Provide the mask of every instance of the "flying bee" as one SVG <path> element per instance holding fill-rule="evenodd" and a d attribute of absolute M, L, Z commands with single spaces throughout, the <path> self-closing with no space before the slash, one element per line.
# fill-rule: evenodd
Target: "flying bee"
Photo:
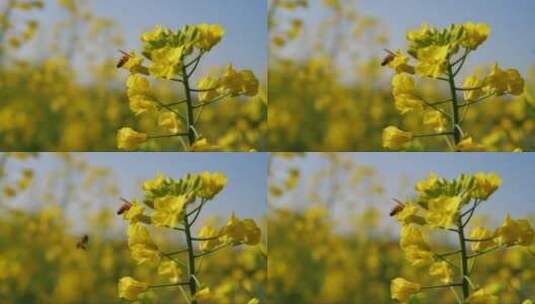
<path fill-rule="evenodd" d="M 116 66 L 117 68 L 121 68 L 131 57 L 132 56 L 124 51 L 120 50 L 118 51 L 121 52 L 123 56 L 121 57 Z"/>
<path fill-rule="evenodd" d="M 121 197 L 122 198 L 120 198 L 123 203 L 119 209 L 118 208 L 117 215 L 120 215 L 127 211 L 131 208 L 132 204 L 131 202 Z"/>
<path fill-rule="evenodd" d="M 391 217 L 394 216 L 403 210 L 405 206 L 402 202 L 396 199 L 392 199 L 395 201 L 396 205 L 392 209 L 389 214 Z"/>
<path fill-rule="evenodd" d="M 387 49 L 384 49 L 387 54 L 386 56 L 381 63 L 381 66 L 384 66 L 388 64 L 394 60 L 396 56 L 396 54 L 391 51 Z"/>
<path fill-rule="evenodd" d="M 80 238 L 76 244 L 76 248 L 79 249 L 87 250 L 87 246 L 89 241 L 89 236 L 86 234 Z"/>

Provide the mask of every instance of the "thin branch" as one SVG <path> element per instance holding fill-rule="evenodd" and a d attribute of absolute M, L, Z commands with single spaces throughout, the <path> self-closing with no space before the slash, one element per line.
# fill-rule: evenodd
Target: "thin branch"
<path fill-rule="evenodd" d="M 480 242 L 489 241 L 494 239 L 498 237 L 497 236 L 493 236 L 491 237 L 480 239 L 475 239 L 465 238 L 465 241 L 470 242 Z"/>
<path fill-rule="evenodd" d="M 468 259 L 474 258 L 479 256 L 493 251 L 499 249 L 503 248 L 507 248 L 509 246 L 505 246 L 505 247 L 499 245 L 483 251 L 475 253 L 471 255 L 468 255 L 467 258 Z"/>
<path fill-rule="evenodd" d="M 457 254 L 461 252 L 461 250 L 457 250 L 453 251 L 440 254 L 436 254 L 437 256 L 444 257 L 453 255 Z"/>
<path fill-rule="evenodd" d="M 491 93 L 473 101 L 468 101 L 464 103 L 459 105 L 459 107 L 463 107 L 473 105 L 483 101 L 495 95 L 494 93 Z"/>
<path fill-rule="evenodd" d="M 180 286 L 187 285 L 190 283 L 188 282 L 179 282 L 177 283 L 165 284 L 157 285 L 153 285 L 147 287 L 149 288 L 156 288 L 165 287 Z"/>
<path fill-rule="evenodd" d="M 201 103 L 193 106 L 193 108 L 201 108 L 208 105 L 215 103 L 224 99 L 231 96 L 231 94 L 229 93 L 220 96 L 208 102 Z"/>
<path fill-rule="evenodd" d="M 152 135 L 148 136 L 148 139 L 153 139 L 164 138 L 180 136 L 188 136 L 188 133 L 174 133 L 176 134 L 160 135 Z"/>
<path fill-rule="evenodd" d="M 226 244 L 219 246 L 212 250 L 208 251 L 195 255 L 193 256 L 196 258 L 212 254 L 221 250 L 231 245 L 229 244 Z"/>
<path fill-rule="evenodd" d="M 414 138 L 425 137 L 439 136 L 446 135 L 451 135 L 454 133 L 452 132 L 439 132 L 441 133 L 437 133 L 425 134 L 413 135 Z"/>
<path fill-rule="evenodd" d="M 441 109 L 437 107 L 434 103 L 431 103 L 427 101 L 422 98 L 419 99 L 426 105 L 430 107 L 439 112 L 451 120 L 452 119 L 450 115 Z"/>
<path fill-rule="evenodd" d="M 462 284 L 460 283 L 453 283 L 451 284 L 441 285 L 425 286 L 421 287 L 421 290 L 429 289 L 444 288 L 455 287 L 462 286 Z"/>
<path fill-rule="evenodd" d="M 461 87 L 455 87 L 455 90 L 460 91 L 472 91 L 479 90 L 485 87 L 486 86 L 479 86 L 477 87 L 465 87 L 459 88 Z"/>
<path fill-rule="evenodd" d="M 168 255 L 174 255 L 187 252 L 188 250 L 189 249 L 185 248 L 180 250 L 167 253 L 164 254 Z"/>
<path fill-rule="evenodd" d="M 218 236 L 210 237 L 203 238 L 197 237 L 192 237 L 191 239 L 194 241 L 206 241 L 218 239 L 220 236 L 219 234 Z"/>

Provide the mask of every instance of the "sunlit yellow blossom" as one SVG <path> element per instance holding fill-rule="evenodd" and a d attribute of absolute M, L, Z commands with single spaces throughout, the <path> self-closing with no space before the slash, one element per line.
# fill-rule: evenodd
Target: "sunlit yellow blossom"
<path fill-rule="evenodd" d="M 199 196 L 206 199 L 211 199 L 221 191 L 227 183 L 227 179 L 225 175 L 219 172 L 209 173 L 211 172 L 204 172 L 199 175 L 202 183 L 202 187 L 199 192 Z"/>
<path fill-rule="evenodd" d="M 501 180 L 499 176 L 493 173 L 475 173 L 474 177 L 476 188 L 472 195 L 476 198 L 484 200 L 487 200 L 489 196 L 493 194 L 497 190 L 501 184 Z"/>
<path fill-rule="evenodd" d="M 429 248 L 424 239 L 421 230 L 417 228 L 412 225 L 406 225 L 402 226 L 400 236 L 400 246 L 403 250 L 411 246 L 416 246 L 423 249 L 427 249 Z"/>
<path fill-rule="evenodd" d="M 383 138 L 382 136 L 383 143 L 383 147 L 394 150 L 400 149 L 403 145 L 412 140 L 412 133 L 403 131 L 398 128 L 394 126 L 387 126 L 383 131 Z"/>
<path fill-rule="evenodd" d="M 415 189 L 418 192 L 423 194 L 424 193 L 432 189 L 436 186 L 439 181 L 439 180 L 438 176 L 434 173 L 430 173 L 427 179 L 420 181 L 416 184 Z"/>
<path fill-rule="evenodd" d="M 152 222 L 155 226 L 160 227 L 175 227 L 176 223 L 180 221 L 183 215 L 184 209 L 186 202 L 186 198 L 184 195 L 176 196 L 169 195 L 162 197 L 158 198 L 154 201 L 154 205 L 155 211 L 152 215 Z"/>
<path fill-rule="evenodd" d="M 132 111 L 134 114 L 139 115 L 145 112 L 155 110 L 156 106 L 154 98 L 148 95 L 135 95 L 130 97 L 129 98 L 129 106 Z"/>
<path fill-rule="evenodd" d="M 413 203 L 407 203 L 403 206 L 402 210 L 395 215 L 396 219 L 401 223 L 405 225 L 413 223 L 416 223 L 420 221 L 420 219 L 417 215 L 418 211 L 418 207 Z"/>
<path fill-rule="evenodd" d="M 158 124 L 159 126 L 164 128 L 168 131 L 172 133 L 177 133 L 179 129 L 179 122 L 175 113 L 173 112 L 161 112 L 158 117 Z"/>
<path fill-rule="evenodd" d="M 122 277 L 120 280 L 118 285 L 119 297 L 124 299 L 133 301 L 137 299 L 138 295 L 148 289 L 148 284 L 143 282 L 138 281 L 130 277 Z"/>
<path fill-rule="evenodd" d="M 447 66 L 447 61 L 449 49 L 449 46 L 436 46 L 432 45 L 424 48 L 419 49 L 417 54 L 418 62 L 415 67 L 416 73 L 422 76 L 436 78 L 440 76 L 445 73 Z"/>
<path fill-rule="evenodd" d="M 151 93 L 150 88 L 150 84 L 148 80 L 146 78 L 136 74 L 132 74 L 128 76 L 126 84 L 127 88 L 127 96 L 144 95 L 148 95 Z"/>
<path fill-rule="evenodd" d="M 212 49 L 216 44 L 220 42 L 224 34 L 224 29 L 220 25 L 216 24 L 207 24 L 203 23 L 196 26 L 199 32 L 199 36 L 195 44 L 198 48 L 204 51 L 208 51 Z"/>
<path fill-rule="evenodd" d="M 177 283 L 182 275 L 182 269 L 178 267 L 176 263 L 173 261 L 165 261 L 161 262 L 158 268 L 158 275 L 168 279 L 171 283 Z"/>
<path fill-rule="evenodd" d="M 461 204 L 461 198 L 457 196 L 452 197 L 446 196 L 442 196 L 429 200 L 428 205 L 428 211 L 426 215 L 426 220 L 428 224 L 432 227 L 439 228 L 447 228 L 456 222 L 459 216 L 459 212 Z"/>
<path fill-rule="evenodd" d="M 166 47 L 154 50 L 151 54 L 152 56 L 152 62 L 149 68 L 149 72 L 156 77 L 166 79 L 171 79 L 175 76 L 181 71 L 182 65 L 182 58 L 184 49 L 182 45 L 178 47 Z"/>
<path fill-rule="evenodd" d="M 168 30 L 163 28 L 161 25 L 156 25 L 154 29 L 152 31 L 146 32 L 141 36 L 141 41 L 147 43 L 154 42 L 163 39 L 168 31 Z"/>
<path fill-rule="evenodd" d="M 445 116 L 441 113 L 437 111 L 433 110 L 429 110 L 425 112 L 424 111 L 424 116 L 423 120 L 424 124 L 429 126 L 433 128 L 436 132 L 442 132 L 444 131 L 447 124 L 447 120 Z"/>
<path fill-rule="evenodd" d="M 477 74 L 475 74 L 466 78 L 463 84 L 463 87 L 467 89 L 473 89 L 464 91 L 464 99 L 467 101 L 475 101 L 479 98 L 480 98 L 484 95 L 484 91 L 482 88 L 482 83 L 483 83 L 479 78 Z M 480 89 L 475 89 L 478 88 Z"/>
<path fill-rule="evenodd" d="M 133 74 L 142 73 L 146 73 L 146 68 L 142 66 L 144 59 L 144 58 L 140 56 L 138 56 L 134 50 L 127 55 L 124 56 L 126 56 L 126 60 L 124 63 L 122 67 L 128 70 L 129 70 L 129 72 Z"/>
<path fill-rule="evenodd" d="M 199 138 L 190 146 L 190 150 L 191 152 L 195 152 L 212 151 L 217 149 L 220 147 L 213 145 L 211 145 L 206 138 Z"/>
<path fill-rule="evenodd" d="M 414 72 L 414 67 L 408 64 L 409 60 L 409 57 L 403 54 L 402 54 L 400 50 L 397 50 L 394 55 L 394 58 L 388 64 L 389 67 L 393 69 L 397 74 L 406 73 L 413 74 Z"/>
<path fill-rule="evenodd" d="M 123 127 L 118 131 L 117 136 L 118 148 L 125 150 L 132 150 L 138 148 L 141 144 L 145 143 L 148 137 L 147 134 L 138 132 L 132 129 L 127 127 Z"/>
<path fill-rule="evenodd" d="M 453 272 L 448 263 L 444 261 L 439 261 L 441 262 L 436 262 L 430 266 L 429 272 L 431 276 L 436 276 L 441 278 L 441 282 L 445 284 L 448 284 L 452 282 Z"/>
<path fill-rule="evenodd" d="M 496 240 L 499 245 L 513 245 L 530 246 L 534 242 L 535 236 L 535 232 L 531 226 L 528 220 L 520 219 L 522 220 L 513 220 L 508 213 L 501 227 L 496 230 L 495 235 L 497 236 Z"/>
<path fill-rule="evenodd" d="M 151 238 L 148 231 L 141 223 L 137 222 L 129 225 L 127 233 L 128 235 L 128 245 L 131 251 L 132 258 L 140 264 L 147 262 L 152 263 L 158 263 L 160 259 L 160 254 L 159 250 L 157 246 Z"/>
<path fill-rule="evenodd" d="M 220 95 L 217 89 L 219 85 L 219 84 L 218 80 L 212 77 L 208 76 L 199 80 L 197 86 L 199 90 L 201 90 L 198 95 L 198 98 L 200 102 L 208 102 L 213 100 Z"/>
<path fill-rule="evenodd" d="M 488 37 L 490 33 L 490 28 L 487 24 L 481 23 L 476 24 L 472 22 L 468 22 L 463 24 L 464 31 L 463 38 L 461 42 L 462 46 L 469 49 L 474 50 L 484 42 Z"/>
<path fill-rule="evenodd" d="M 411 31 L 408 32 L 406 37 L 408 41 L 412 42 L 416 42 L 419 40 L 425 39 L 427 37 L 431 30 L 428 24 L 427 23 L 423 23 L 420 28 L 415 30 Z"/>
<path fill-rule="evenodd" d="M 406 247 L 403 249 L 406 259 L 410 262 L 412 266 L 418 267 L 425 266 L 429 265 L 434 262 L 433 254 L 431 251 L 424 249 L 421 247 L 415 245 L 411 245 L 411 246 Z"/>
<path fill-rule="evenodd" d="M 497 301 L 499 301 L 498 297 L 490 293 L 484 289 L 479 289 L 474 292 L 466 299 L 465 303 L 470 304 L 496 304 L 500 303 Z"/>
<path fill-rule="evenodd" d="M 160 174 L 158 174 L 155 179 L 145 181 L 142 186 L 143 191 L 152 191 L 160 188 L 165 182 L 166 178 L 164 175 Z"/>
<path fill-rule="evenodd" d="M 391 283 L 391 295 L 392 299 L 397 300 L 403 302 L 408 301 L 411 296 L 419 292 L 421 288 L 419 284 L 411 282 L 403 278 L 394 278 Z"/>
<path fill-rule="evenodd" d="M 470 234 L 470 239 L 475 240 L 483 240 L 479 242 L 473 242 L 471 243 L 471 247 L 473 251 L 482 251 L 493 246 L 494 246 L 493 238 L 493 233 L 489 230 L 483 227 L 477 227 L 473 229 L 472 230 Z"/>
<path fill-rule="evenodd" d="M 126 220 L 130 221 L 130 223 L 135 223 L 140 221 L 143 216 L 144 208 L 144 207 L 140 205 L 136 202 L 134 201 L 128 210 L 124 212 L 123 217 Z"/>
<path fill-rule="evenodd" d="M 131 74 L 128 78 L 126 83 L 130 109 L 137 115 L 156 109 L 155 100 L 151 93 L 149 81 L 145 78 L 139 75 Z"/>
<path fill-rule="evenodd" d="M 199 249 L 202 251 L 208 251 L 216 247 L 220 244 L 220 242 L 218 238 L 219 234 L 213 227 L 209 225 L 205 225 L 198 231 L 199 238 L 203 239 L 207 239 L 208 240 L 200 241 L 199 244 Z"/>

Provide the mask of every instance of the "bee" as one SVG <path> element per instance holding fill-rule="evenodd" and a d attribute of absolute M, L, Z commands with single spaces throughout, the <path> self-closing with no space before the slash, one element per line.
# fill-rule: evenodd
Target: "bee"
<path fill-rule="evenodd" d="M 391 217 L 396 215 L 397 214 L 402 211 L 405 206 L 402 202 L 396 199 L 392 199 L 395 201 L 396 205 L 392 209 L 389 214 Z"/>
<path fill-rule="evenodd" d="M 396 56 L 396 54 L 391 51 L 387 49 L 384 49 L 387 54 L 386 56 L 381 63 L 381 66 L 384 66 L 388 64 L 394 60 Z"/>
<path fill-rule="evenodd" d="M 130 55 L 124 51 L 120 50 L 118 51 L 121 52 L 123 56 L 121 57 L 116 66 L 116 68 L 121 68 L 131 57 L 131 55 Z"/>
<path fill-rule="evenodd" d="M 131 208 L 132 204 L 131 202 L 121 197 L 122 198 L 120 198 L 123 203 L 119 209 L 118 208 L 117 215 L 120 215 L 127 211 Z"/>
<path fill-rule="evenodd" d="M 86 234 L 82 236 L 76 244 L 76 248 L 79 249 L 87 250 L 87 246 L 89 241 L 89 236 Z"/>

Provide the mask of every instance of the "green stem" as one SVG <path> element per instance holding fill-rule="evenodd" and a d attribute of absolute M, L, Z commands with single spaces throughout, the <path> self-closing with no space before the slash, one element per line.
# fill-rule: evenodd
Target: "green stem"
<path fill-rule="evenodd" d="M 193 108 L 193 103 L 191 95 L 191 90 L 189 82 L 189 77 L 186 66 L 184 65 L 183 64 L 182 69 L 183 83 L 186 96 L 187 114 L 187 120 L 186 118 L 188 136 L 189 144 L 191 145 L 195 142 L 196 138 L 195 134 L 192 129 L 193 123 L 194 123 Z"/>
<path fill-rule="evenodd" d="M 194 298 L 197 290 L 197 286 L 194 278 L 195 274 L 195 258 L 191 233 L 191 226 L 188 220 L 188 216 L 184 216 L 184 221 L 186 241 L 188 252 L 188 262 L 189 284 L 190 294 L 192 298 L 192 304 L 197 304 L 196 298 Z"/>
<path fill-rule="evenodd" d="M 460 245 L 461 257 L 460 256 L 461 262 L 461 276 L 462 282 L 463 300 L 466 300 L 469 296 L 470 292 L 469 287 L 469 283 L 468 279 L 469 274 L 468 263 L 468 259 L 464 229 L 461 219 L 459 217 L 458 224 L 459 229 L 458 233 Z"/>
<path fill-rule="evenodd" d="M 450 89 L 452 97 L 451 99 L 452 103 L 452 110 L 453 114 L 452 129 L 454 140 L 456 146 L 461 140 L 461 134 L 458 126 L 459 120 L 459 113 L 458 98 L 456 90 L 455 83 L 454 74 L 452 69 L 452 65 L 448 61 L 448 77 Z"/>

